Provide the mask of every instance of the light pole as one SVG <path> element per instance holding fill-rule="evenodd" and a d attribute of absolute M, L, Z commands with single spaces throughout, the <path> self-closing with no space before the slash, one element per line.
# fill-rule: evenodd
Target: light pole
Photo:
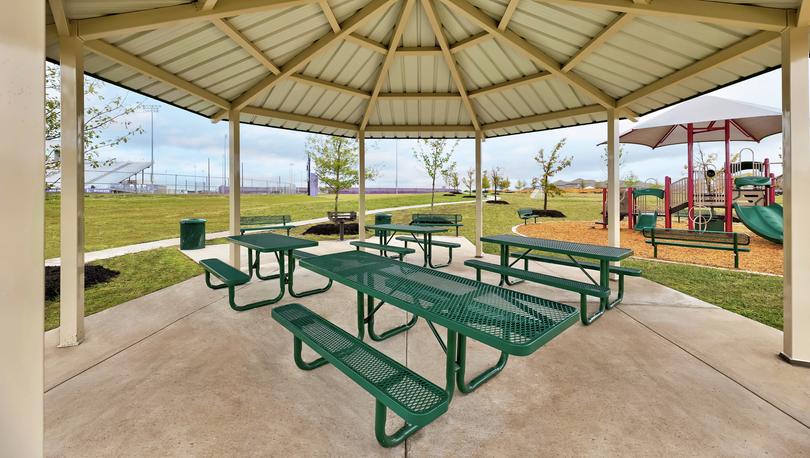
<path fill-rule="evenodd" d="M 155 166 L 154 157 L 154 114 L 160 111 L 160 105 L 142 105 L 142 111 L 150 113 L 150 134 L 151 138 L 150 167 L 150 184 L 154 184 L 154 164 Z"/>

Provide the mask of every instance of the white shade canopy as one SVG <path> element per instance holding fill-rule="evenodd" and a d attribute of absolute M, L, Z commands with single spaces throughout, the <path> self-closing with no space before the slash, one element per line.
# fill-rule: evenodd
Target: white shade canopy
<path fill-rule="evenodd" d="M 730 120 L 730 141 L 754 141 L 758 142 L 764 138 L 782 131 L 782 111 L 769 107 L 712 96 L 704 96 L 684 102 L 652 119 L 640 123 L 633 129 L 621 135 L 620 142 L 627 144 L 638 144 L 656 148 L 664 146 L 688 143 L 687 125 L 691 123 L 695 127 L 694 142 L 706 142 L 725 141 L 725 133 L 723 126 L 726 120 Z"/>

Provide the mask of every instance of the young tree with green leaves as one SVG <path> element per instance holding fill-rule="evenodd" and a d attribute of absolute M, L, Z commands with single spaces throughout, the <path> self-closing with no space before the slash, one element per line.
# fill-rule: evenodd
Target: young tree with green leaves
<path fill-rule="evenodd" d="M 508 187 L 508 181 L 503 175 L 502 169 L 499 167 L 494 167 L 490 172 L 491 181 L 494 195 L 494 200 L 497 201 L 499 189 L 503 191 L 505 183 Z"/>
<path fill-rule="evenodd" d="M 551 182 L 551 178 L 561 171 L 572 165 L 572 157 L 562 157 L 560 153 L 564 147 L 566 142 L 564 137 L 554 146 L 550 154 L 546 158 L 544 147 L 540 149 L 534 159 L 540 165 L 541 171 L 541 176 L 533 178 L 533 182 L 542 189 L 543 195 L 543 209 L 547 210 L 548 199 L 549 195 L 559 195 L 561 192 L 558 187 Z"/>
<path fill-rule="evenodd" d="M 450 166 L 453 153 L 459 141 L 456 141 L 451 143 L 444 139 L 420 139 L 417 144 L 417 148 L 413 150 L 413 155 L 421 164 L 426 173 L 431 179 L 431 209 L 433 208 L 435 200 L 435 187 L 437 177 L 445 171 Z"/>
<path fill-rule="evenodd" d="M 312 169 L 322 186 L 326 191 L 335 195 L 334 204 L 334 212 L 338 211 L 339 196 L 341 192 L 359 184 L 359 149 L 357 140 L 343 137 L 316 135 L 309 135 L 306 141 L 305 151 L 312 162 Z M 378 175 L 377 169 L 366 166 L 366 181 L 373 181 Z"/>
<path fill-rule="evenodd" d="M 482 191 L 485 190 L 489 190 L 491 187 L 491 183 L 488 175 L 486 171 L 485 170 L 482 174 L 482 181 L 481 185 Z"/>
<path fill-rule="evenodd" d="M 127 117 L 141 108 L 141 104 L 128 104 L 125 98 L 120 96 L 107 100 L 103 93 L 104 83 L 91 77 L 86 77 L 84 87 L 85 106 L 84 119 L 84 159 L 87 165 L 94 168 L 111 163 L 113 159 L 101 160 L 99 156 L 100 150 L 113 147 L 125 143 L 132 137 L 143 132 L 143 127 L 132 123 Z M 61 167 L 61 112 L 60 71 L 57 65 L 47 63 L 45 79 L 45 141 L 46 145 L 45 156 L 45 173 L 47 186 L 52 187 L 59 179 L 47 182 L 47 178 L 52 178 L 57 175 Z M 111 127 L 120 129 L 113 134 L 109 134 Z"/>
<path fill-rule="evenodd" d="M 449 166 L 442 171 L 442 176 L 444 180 L 446 185 L 450 188 L 452 192 L 459 193 L 460 179 L 456 166 L 456 162 L 452 162 Z"/>
<path fill-rule="evenodd" d="M 473 187 L 475 183 L 475 169 L 469 168 L 466 172 L 465 176 L 461 180 L 464 186 L 468 190 L 468 195 L 472 195 Z"/>
<path fill-rule="evenodd" d="M 522 190 L 526 188 L 527 186 L 526 182 L 523 180 L 517 180 L 516 185 L 516 189 L 518 190 Z"/>

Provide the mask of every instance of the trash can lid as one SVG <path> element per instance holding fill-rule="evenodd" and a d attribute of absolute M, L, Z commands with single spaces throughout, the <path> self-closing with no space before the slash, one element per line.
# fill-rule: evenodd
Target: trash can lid
<path fill-rule="evenodd" d="M 197 218 L 186 218 L 188 219 L 183 219 L 179 222 L 182 224 L 201 223 L 205 223 L 207 219 Z"/>
<path fill-rule="evenodd" d="M 389 213 L 376 213 L 375 216 L 390 217 L 394 216 L 393 215 Z"/>

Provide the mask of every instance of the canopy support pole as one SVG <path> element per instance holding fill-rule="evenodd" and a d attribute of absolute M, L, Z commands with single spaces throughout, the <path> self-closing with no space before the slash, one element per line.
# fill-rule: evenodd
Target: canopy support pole
<path fill-rule="evenodd" d="M 619 247 L 621 242 L 620 211 L 620 185 L 619 154 L 620 148 L 619 127 L 619 119 L 615 110 L 611 109 L 607 111 L 607 159 L 608 177 L 607 182 L 608 244 L 610 246 Z M 631 209 L 630 204 L 631 196 L 628 192 L 628 209 Z M 632 215 L 629 213 L 628 218 L 632 219 Z"/>
<path fill-rule="evenodd" d="M 690 122 L 687 126 L 687 143 L 688 147 L 687 166 L 687 200 L 688 204 L 687 223 L 689 230 L 694 230 L 695 228 L 693 217 L 694 217 L 694 189 L 695 185 L 694 178 L 694 165 L 693 161 L 694 157 L 694 125 Z"/>
<path fill-rule="evenodd" d="M 476 214 L 475 227 L 475 248 L 476 246 L 475 256 L 480 259 L 483 255 L 483 248 L 481 238 L 483 235 L 483 203 L 482 180 L 482 144 L 483 136 L 481 131 L 476 131 L 475 140 L 475 187 L 476 191 L 475 198 L 475 210 Z"/>
<path fill-rule="evenodd" d="M 366 204 L 365 200 L 366 194 L 366 182 L 365 131 L 361 129 L 358 133 L 359 155 L 358 195 L 358 231 L 359 241 L 366 241 L 365 225 L 366 215 Z"/>
<path fill-rule="evenodd" d="M 60 250 L 60 312 L 59 347 L 67 347 L 79 345 L 84 338 L 84 167 L 84 72 L 82 42 L 78 38 L 62 36 L 60 40 L 61 100 L 61 151 Z"/>
<path fill-rule="evenodd" d="M 810 123 L 810 64 L 807 57 L 810 52 L 810 27 L 791 27 L 782 33 L 782 92 L 783 114 L 784 194 L 784 335 L 782 358 L 789 362 L 810 367 L 810 256 L 810 239 L 805 235 L 810 224 L 810 182 L 807 178 L 810 174 L 810 132 L 807 127 Z"/>
<path fill-rule="evenodd" d="M 731 161 L 731 146 L 730 142 L 731 128 L 731 120 L 725 120 L 724 123 L 725 145 L 725 164 L 724 168 L 725 206 L 724 228 L 726 232 L 733 232 L 733 212 L 732 208 L 733 192 L 732 182 Z"/>
<path fill-rule="evenodd" d="M 229 179 L 230 183 L 229 194 L 229 231 L 230 235 L 240 235 L 241 191 L 240 142 L 240 112 L 237 110 L 231 110 L 228 115 L 229 121 Z M 234 243 L 230 243 L 229 263 L 237 269 L 241 269 L 241 257 L 240 246 Z"/>
<path fill-rule="evenodd" d="M 0 47 L 4 68 L 0 75 L 3 102 L 0 106 L 0 138 L 4 139 L 0 152 L 0 196 L 0 212 L 5 220 L 0 226 L 0 251 L 5 262 L 0 263 L 0 402 L 0 447 L 4 456 L 43 456 L 43 390 L 44 226 L 44 155 L 45 21 L 45 2 L 39 1 L 4 2 L 4 14 L 0 15 Z"/>

